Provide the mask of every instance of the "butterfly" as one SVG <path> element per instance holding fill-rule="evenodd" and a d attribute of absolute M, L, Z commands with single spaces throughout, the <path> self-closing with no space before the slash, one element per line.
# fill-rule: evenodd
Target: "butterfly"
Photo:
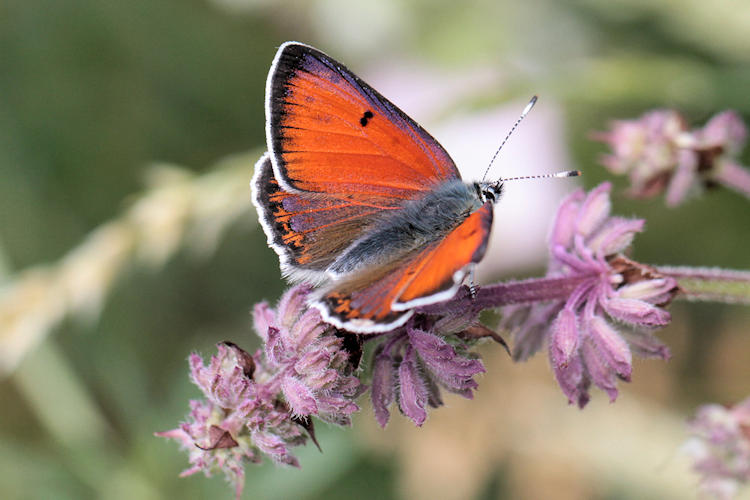
<path fill-rule="evenodd" d="M 291 282 L 306 282 L 318 287 L 309 304 L 319 309 L 325 321 L 343 329 L 359 333 L 387 332 L 404 324 L 418 307 L 452 299 L 470 271 L 485 256 L 493 218 L 493 206 L 503 192 L 503 181 L 464 183 L 454 163 L 442 146 L 410 117 L 340 63 L 315 48 L 296 42 L 287 42 L 280 46 L 271 66 L 266 85 L 266 137 L 268 150 L 256 164 L 252 185 L 254 203 L 270 247 L 279 255 L 281 271 Z"/>

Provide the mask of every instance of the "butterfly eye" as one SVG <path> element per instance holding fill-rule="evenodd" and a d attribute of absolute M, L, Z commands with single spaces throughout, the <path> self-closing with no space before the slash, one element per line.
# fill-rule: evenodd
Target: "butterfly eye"
<path fill-rule="evenodd" d="M 365 111 L 360 119 L 360 123 L 363 127 L 367 125 L 370 119 L 371 119 L 375 116 L 374 115 L 370 110 L 366 110 L 368 111 Z"/>
<path fill-rule="evenodd" d="M 481 192 L 481 199 L 485 201 L 489 201 L 493 203 L 496 203 L 502 194 L 503 190 L 503 185 L 500 181 L 496 183 L 488 184 L 483 184 L 479 185 Z"/>

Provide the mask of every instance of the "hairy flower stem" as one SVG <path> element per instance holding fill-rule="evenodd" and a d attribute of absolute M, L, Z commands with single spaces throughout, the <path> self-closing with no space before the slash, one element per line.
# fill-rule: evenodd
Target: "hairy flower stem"
<path fill-rule="evenodd" d="M 511 281 L 479 288 L 475 301 L 476 306 L 482 309 L 510 305 L 527 304 L 552 300 L 563 300 L 568 298 L 577 287 L 589 277 L 585 276 L 568 276 L 566 277 L 557 277 L 535 278 L 518 281 Z"/>
<path fill-rule="evenodd" d="M 676 296 L 689 301 L 715 302 L 750 305 L 750 271 L 740 271 L 715 268 L 669 267 L 657 267 L 659 272 L 666 276 L 676 279 L 681 289 L 681 293 Z"/>
<path fill-rule="evenodd" d="M 655 268 L 662 275 L 676 279 L 681 289 L 675 298 L 691 301 L 697 301 L 739 304 L 750 304 L 750 271 L 725 270 L 716 268 L 659 266 Z M 513 281 L 485 286 L 479 289 L 471 305 L 479 309 L 494 308 L 511 305 L 521 305 L 547 301 L 567 299 L 577 287 L 589 277 L 575 275 L 573 276 L 533 278 L 525 280 Z M 447 306 L 466 307 L 465 301 L 472 300 L 467 295 L 459 293 L 454 299 L 438 306 L 443 309 Z M 427 306 L 421 309 L 426 312 L 430 312 L 431 307 Z"/>

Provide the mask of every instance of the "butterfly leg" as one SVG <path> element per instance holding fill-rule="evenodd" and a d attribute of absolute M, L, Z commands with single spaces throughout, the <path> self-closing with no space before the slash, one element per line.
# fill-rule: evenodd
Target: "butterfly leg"
<path fill-rule="evenodd" d="M 478 287 L 475 282 L 475 271 L 473 267 L 470 271 L 469 278 L 469 289 L 472 299 L 475 299 L 477 295 L 478 289 Z"/>

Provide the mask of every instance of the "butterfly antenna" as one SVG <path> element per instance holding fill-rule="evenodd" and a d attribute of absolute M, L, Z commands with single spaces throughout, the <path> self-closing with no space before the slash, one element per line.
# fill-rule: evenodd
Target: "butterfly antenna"
<path fill-rule="evenodd" d="M 509 138 L 521 122 L 534 106 L 538 98 L 535 94 L 530 100 L 515 123 L 510 130 L 494 154 L 489 163 L 481 180 L 484 181 L 490 169 L 498 155 L 501 150 Z"/>
<path fill-rule="evenodd" d="M 554 173 L 534 175 L 524 176 L 506 178 L 502 178 L 498 181 L 502 182 L 520 180 L 532 179 L 555 178 L 559 178 L 576 177 L 582 175 L 582 172 L 578 170 L 568 170 Z"/>

